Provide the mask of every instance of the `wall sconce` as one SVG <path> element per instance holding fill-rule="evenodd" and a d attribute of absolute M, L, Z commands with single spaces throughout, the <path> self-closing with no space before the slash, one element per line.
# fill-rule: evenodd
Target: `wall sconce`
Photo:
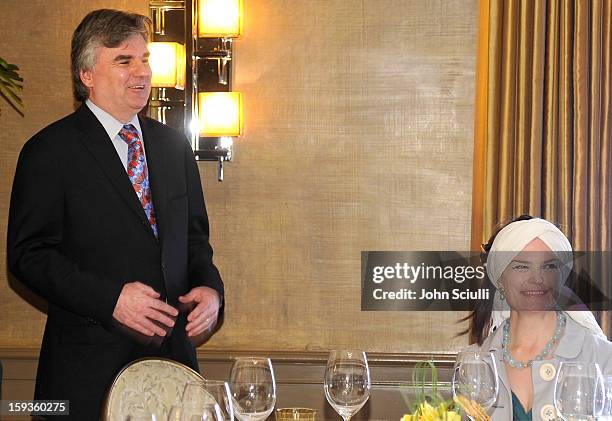
<path fill-rule="evenodd" d="M 228 64 L 232 58 L 232 38 L 237 38 L 242 34 L 243 16 L 243 4 L 242 0 L 198 0 L 198 8 L 197 13 L 198 17 L 197 34 L 198 38 L 214 39 L 218 39 L 217 44 L 211 44 L 209 39 L 203 50 L 203 54 L 200 58 L 211 60 L 215 60 L 217 63 L 218 83 L 223 85 L 227 85 L 229 81 L 229 75 Z"/>
<path fill-rule="evenodd" d="M 198 112 L 199 118 L 198 125 L 200 140 L 214 138 L 214 148 L 208 150 L 211 157 L 216 156 L 219 161 L 219 180 L 222 181 L 223 177 L 223 161 L 232 159 L 233 137 L 240 136 L 242 132 L 242 119 L 243 115 L 242 98 L 241 94 L 237 92 L 200 92 L 198 95 Z"/>
<path fill-rule="evenodd" d="M 159 88 L 174 88 L 183 90 L 185 87 L 185 67 L 186 61 L 184 45 L 176 42 L 151 42 L 148 46 L 150 54 L 149 62 L 152 72 L 152 77 L 151 86 Z"/>
<path fill-rule="evenodd" d="M 242 0 L 200 0 L 198 12 L 198 36 L 202 38 L 233 38 L 238 37 L 242 34 L 243 6 Z"/>
<path fill-rule="evenodd" d="M 181 90 L 185 89 L 185 65 L 186 61 L 184 45 L 176 42 L 151 42 L 148 46 L 150 54 L 149 61 L 152 72 L 152 94 L 150 104 L 152 117 L 165 124 L 168 124 L 168 113 L 175 109 L 180 109 L 184 114 L 184 99 L 169 94 L 169 88 Z M 179 115 L 179 122 L 183 119 Z"/>
<path fill-rule="evenodd" d="M 242 35 L 243 15 L 243 0 L 149 0 L 154 26 L 153 42 L 150 47 L 153 76 L 149 116 L 176 128 L 181 128 L 191 141 L 196 159 L 217 161 L 219 165 L 218 180 L 223 181 L 223 162 L 232 160 L 233 137 L 241 136 L 243 117 L 242 98 L 240 93 L 231 92 L 232 38 Z M 175 117 L 180 114 L 180 120 Z"/>
<path fill-rule="evenodd" d="M 242 35 L 243 15 L 243 0 L 194 0 L 192 11 L 193 20 L 197 23 L 193 31 L 193 53 L 195 64 L 193 91 L 194 99 L 197 98 L 197 104 L 191 104 L 194 108 L 193 115 L 198 117 L 199 127 L 195 141 L 200 159 L 217 160 L 219 164 L 218 179 L 223 180 L 223 162 L 232 160 L 233 137 L 241 135 L 243 115 L 241 93 L 231 92 L 232 38 Z"/>
<path fill-rule="evenodd" d="M 150 0 L 150 9 L 153 22 L 153 29 L 152 40 L 149 44 L 150 57 L 149 61 L 152 69 L 152 83 L 151 96 L 147 113 L 150 117 L 179 130 L 184 130 L 186 122 L 191 120 L 185 111 L 186 99 L 186 69 L 185 4 L 184 0 Z"/>
<path fill-rule="evenodd" d="M 199 130 L 199 136 L 206 137 L 240 136 L 242 129 L 242 118 L 243 110 L 241 93 L 237 92 L 200 92 L 198 96 Z"/>

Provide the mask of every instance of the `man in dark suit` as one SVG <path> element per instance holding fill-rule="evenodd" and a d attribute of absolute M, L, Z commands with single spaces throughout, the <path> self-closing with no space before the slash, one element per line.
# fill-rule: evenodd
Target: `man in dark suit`
<path fill-rule="evenodd" d="M 12 274 L 49 301 L 48 317 L 39 360 L 35 399 L 70 399 L 70 420 L 98 420 L 105 391 L 124 364 L 141 357 L 154 356 L 168 357 L 198 369 L 193 339 L 213 330 L 222 309 L 223 283 L 212 259 L 208 222 L 198 170 L 190 145 L 179 133 L 153 120 L 136 116 L 149 100 L 151 74 L 147 49 L 150 21 L 146 16 L 105 9 L 88 14 L 75 31 L 72 41 L 72 73 L 77 100 L 85 101 L 76 112 L 46 127 L 26 143 L 19 157 L 12 192 L 8 234 L 8 263 Z"/>

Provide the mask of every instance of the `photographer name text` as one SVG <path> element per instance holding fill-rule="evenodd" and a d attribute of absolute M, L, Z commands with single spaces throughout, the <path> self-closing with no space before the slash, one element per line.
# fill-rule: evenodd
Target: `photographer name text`
<path fill-rule="evenodd" d="M 394 291 L 386 291 L 380 288 L 378 288 L 373 290 L 373 298 L 376 300 L 457 300 L 488 300 L 490 295 L 490 290 L 486 288 L 471 290 L 467 289 L 463 290 L 455 288 L 450 291 L 442 291 L 435 289 L 429 290 L 423 287 L 420 291 L 404 288 Z"/>

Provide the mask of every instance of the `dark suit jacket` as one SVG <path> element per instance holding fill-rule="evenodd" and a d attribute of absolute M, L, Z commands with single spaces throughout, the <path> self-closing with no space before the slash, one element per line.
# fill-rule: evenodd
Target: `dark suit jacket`
<path fill-rule="evenodd" d="M 197 286 L 210 286 L 223 296 L 223 283 L 212 260 L 213 252 L 209 242 L 209 227 L 198 170 L 190 145 L 181 134 L 151 119 L 140 118 L 159 236 L 156 240 L 124 168 L 104 128 L 87 106 L 82 105 L 76 112 L 46 127 L 26 143 L 20 155 L 13 184 L 8 233 L 8 260 L 10 272 L 49 302 L 48 318 L 40 354 L 35 399 L 70 399 L 71 418 L 85 421 L 98 419 L 105 391 L 119 370 L 133 359 L 148 355 L 168 356 L 197 369 L 195 349 L 185 335 L 185 313 L 181 314 L 171 335 L 160 350 L 144 346 L 116 329 L 112 314 L 123 284 L 137 280 L 150 285 L 173 305 L 178 306 L 177 297 Z"/>

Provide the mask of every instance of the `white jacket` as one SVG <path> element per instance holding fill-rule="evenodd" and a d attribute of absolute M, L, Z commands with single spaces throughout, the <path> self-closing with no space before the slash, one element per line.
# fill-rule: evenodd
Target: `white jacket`
<path fill-rule="evenodd" d="M 576 362 L 595 362 L 599 364 L 603 375 L 612 375 L 612 343 L 595 335 L 590 331 L 577 323 L 568 316 L 563 334 L 551 358 L 541 361 L 534 361 L 532 368 L 533 397 L 532 420 L 556 420 L 556 413 L 553 400 L 556 374 L 561 361 Z M 492 421 L 512 421 L 512 398 L 510 385 L 506 371 L 502 353 L 503 324 L 485 339 L 480 350 L 493 351 L 495 358 L 500 379 L 498 399 L 490 412 Z"/>

